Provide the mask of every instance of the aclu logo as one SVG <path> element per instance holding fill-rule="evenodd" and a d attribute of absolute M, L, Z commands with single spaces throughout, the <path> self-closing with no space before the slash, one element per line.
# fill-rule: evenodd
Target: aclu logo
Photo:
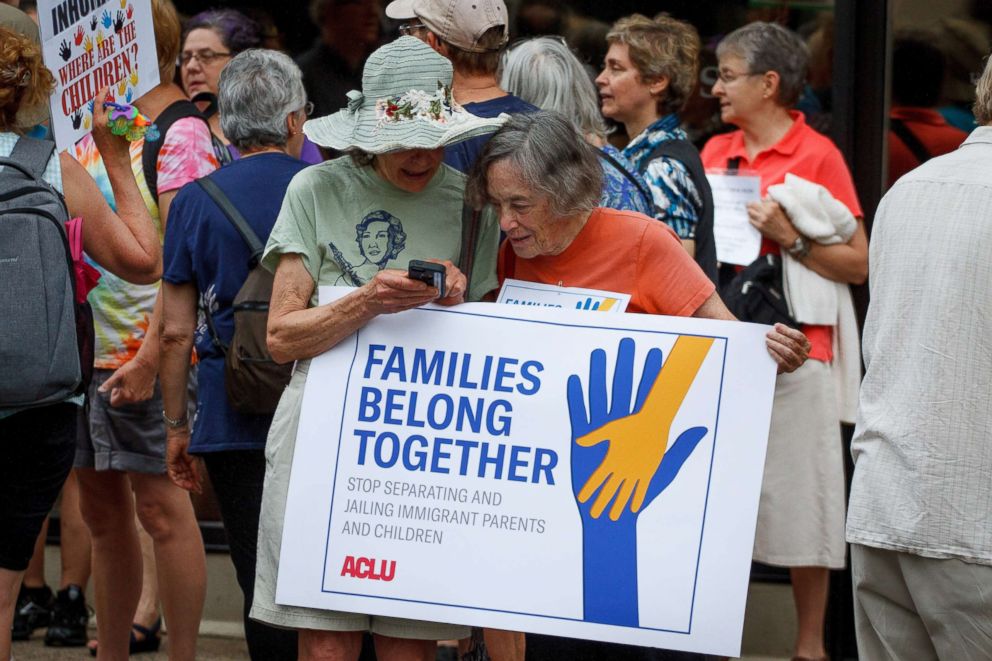
<path fill-rule="evenodd" d="M 366 557 L 357 557 L 349 555 L 345 557 L 340 575 L 369 580 L 379 580 L 389 582 L 395 578 L 396 560 L 378 560 Z"/>

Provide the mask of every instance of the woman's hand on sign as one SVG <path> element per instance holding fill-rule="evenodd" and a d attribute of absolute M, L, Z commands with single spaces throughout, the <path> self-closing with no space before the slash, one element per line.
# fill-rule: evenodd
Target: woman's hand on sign
<path fill-rule="evenodd" d="M 406 272 L 393 269 L 386 269 L 380 271 L 362 287 L 365 303 L 372 315 L 389 314 L 419 307 L 435 299 L 437 290 L 421 281 L 408 278 Z"/>
<path fill-rule="evenodd" d="M 778 373 L 789 373 L 794 371 L 804 364 L 808 357 L 811 346 L 807 337 L 801 331 L 789 327 L 778 322 L 771 331 L 766 334 L 766 343 L 769 353 L 778 365 Z"/>

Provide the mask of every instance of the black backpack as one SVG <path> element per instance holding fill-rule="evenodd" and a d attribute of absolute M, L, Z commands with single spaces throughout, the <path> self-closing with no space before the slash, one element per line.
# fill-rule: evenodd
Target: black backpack
<path fill-rule="evenodd" d="M 695 249 L 694 259 L 703 271 L 714 283 L 718 283 L 716 248 L 713 232 L 714 207 L 712 194 L 698 150 L 688 140 L 672 139 L 659 143 L 647 158 L 641 161 L 645 167 L 641 170 L 642 175 L 650 163 L 660 157 L 667 157 L 679 161 L 686 167 L 701 198 L 701 206 L 696 208 L 698 220 L 695 233 Z"/>
<path fill-rule="evenodd" d="M 280 398 L 291 377 L 293 363 L 280 364 L 273 361 L 266 344 L 268 312 L 274 279 L 274 275 L 260 265 L 264 246 L 247 221 L 223 191 L 208 176 L 195 181 L 217 205 L 245 241 L 251 253 L 248 264 L 248 275 L 233 302 L 234 332 L 230 345 L 223 343 L 217 332 L 209 305 L 204 305 L 203 310 L 212 342 L 225 356 L 225 387 L 230 405 L 243 414 L 261 415 L 274 413 Z"/>
<path fill-rule="evenodd" d="M 17 142 L 9 158 L 0 158 L 0 316 L 0 409 L 26 408 L 56 403 L 82 391 L 86 386 L 85 372 L 92 373 L 93 326 L 87 303 L 76 304 L 75 275 L 66 226 L 69 215 L 63 196 L 42 178 L 54 151 L 55 143 L 22 137 Z M 89 346 L 89 361 L 81 356 Z"/>
<path fill-rule="evenodd" d="M 791 316 L 783 289 L 782 262 L 780 255 L 766 254 L 758 258 L 734 276 L 732 280 L 720 289 L 720 295 L 729 310 L 741 321 L 772 325 L 776 323 L 782 323 L 792 328 L 799 328 L 798 322 Z"/>

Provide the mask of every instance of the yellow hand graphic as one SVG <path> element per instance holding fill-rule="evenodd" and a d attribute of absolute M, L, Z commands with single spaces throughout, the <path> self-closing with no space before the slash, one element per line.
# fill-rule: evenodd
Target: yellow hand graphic
<path fill-rule="evenodd" d="M 136 71 L 132 71 L 129 78 L 132 86 L 137 86 L 138 81 L 139 79 L 138 75 Z"/>
<path fill-rule="evenodd" d="M 120 97 L 124 95 L 127 89 L 127 79 L 122 79 L 117 86 Z"/>
<path fill-rule="evenodd" d="M 84 41 L 84 48 L 87 53 L 91 52 L 93 47 L 93 42 L 90 36 L 87 36 Z"/>
<path fill-rule="evenodd" d="M 101 29 L 97 34 L 96 39 L 96 43 L 98 48 L 102 47 L 102 44 L 104 40 L 103 34 Z"/>
<path fill-rule="evenodd" d="M 120 2 L 120 6 L 122 9 L 126 6 L 127 2 L 127 0 L 119 0 Z"/>
<path fill-rule="evenodd" d="M 86 115 L 83 120 L 83 125 L 86 130 L 89 130 L 91 127 L 91 119 L 90 115 Z"/>
<path fill-rule="evenodd" d="M 606 424 L 574 440 L 579 445 L 587 448 L 608 440 L 609 445 L 605 458 L 588 479 L 578 494 L 578 501 L 585 503 L 600 489 L 591 511 L 593 517 L 598 519 L 612 499 L 617 496 L 609 512 L 610 520 L 618 520 L 627 504 L 631 500 L 631 512 L 636 514 L 643 505 L 651 480 L 661 464 L 667 450 L 672 424 L 713 342 L 710 338 L 681 336 L 675 343 L 639 411 Z"/>

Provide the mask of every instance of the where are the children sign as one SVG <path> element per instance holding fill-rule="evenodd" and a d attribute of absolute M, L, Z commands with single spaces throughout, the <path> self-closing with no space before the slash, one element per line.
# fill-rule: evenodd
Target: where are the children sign
<path fill-rule="evenodd" d="M 55 87 L 50 104 L 52 127 L 56 143 L 61 150 L 70 147 L 92 129 L 93 101 L 99 89 L 109 85 L 112 99 L 120 103 L 131 103 L 159 83 L 159 73 L 150 0 L 39 0 L 38 7 L 44 61 L 55 77 Z"/>
<path fill-rule="evenodd" d="M 276 599 L 283 604 L 456 623 L 735 656 L 739 651 L 776 368 L 765 347 L 765 325 L 490 304 L 467 304 L 449 308 L 431 306 L 378 318 L 310 363 L 292 465 Z M 342 294 L 333 288 L 321 288 L 322 303 Z"/>

